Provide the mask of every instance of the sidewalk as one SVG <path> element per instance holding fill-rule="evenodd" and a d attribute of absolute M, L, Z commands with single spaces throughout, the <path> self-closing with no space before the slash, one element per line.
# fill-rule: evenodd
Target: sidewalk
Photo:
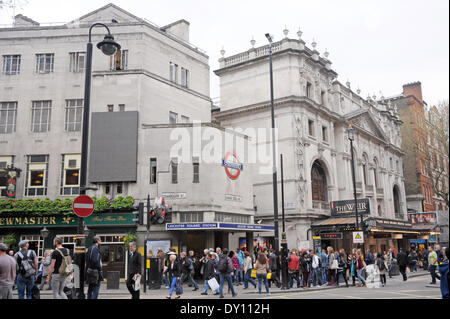
<path fill-rule="evenodd" d="M 273 286 L 270 290 L 271 294 L 277 294 L 294 293 L 312 291 L 318 291 L 323 290 L 336 289 L 346 287 L 341 277 L 339 286 L 321 286 L 317 288 L 310 288 L 306 289 L 294 287 L 286 290 L 282 290 Z M 105 281 L 103 282 L 100 291 L 100 296 L 105 295 L 111 296 L 118 295 L 130 295 L 125 283 L 120 283 L 118 290 L 107 290 Z M 169 290 L 162 285 L 160 289 L 147 289 L 147 291 L 144 295 L 143 288 L 141 288 L 141 296 L 157 296 L 159 297 L 167 295 Z M 187 283 L 183 284 L 184 294 L 185 297 L 194 296 L 198 297 L 203 289 L 203 282 L 197 282 L 199 286 L 199 290 L 193 292 L 193 287 L 188 287 Z M 238 295 L 242 294 L 249 295 L 258 293 L 250 283 L 248 289 L 244 289 L 243 285 L 233 286 Z M 416 277 L 429 275 L 428 271 L 421 270 L 416 272 L 408 274 L 408 278 L 412 278 Z M 41 295 L 52 295 L 52 291 L 48 290 L 41 291 Z M 391 279 L 387 278 L 388 280 L 396 280 L 401 279 L 401 276 L 395 276 Z M 228 289 L 227 284 L 225 284 L 224 293 L 226 293 Z M 208 295 L 212 295 L 211 291 L 208 289 Z M 439 285 L 434 286 L 430 285 L 428 286 L 439 288 Z M 85 292 L 87 295 L 87 286 L 85 286 Z M 265 289 L 263 286 L 262 292 L 265 293 Z M 351 288 L 351 278 L 349 283 Z"/>

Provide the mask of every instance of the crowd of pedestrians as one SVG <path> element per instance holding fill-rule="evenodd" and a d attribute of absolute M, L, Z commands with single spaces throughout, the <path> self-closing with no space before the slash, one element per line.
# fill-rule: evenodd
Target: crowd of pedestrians
<path fill-rule="evenodd" d="M 421 267 L 430 271 L 432 285 L 440 281 L 443 298 L 448 299 L 448 251 L 436 244 L 424 252 L 413 250 L 406 252 L 400 249 L 397 255 L 392 249 L 383 252 L 363 251 L 355 249 L 348 253 L 343 249 L 336 251 L 330 246 L 318 253 L 310 250 L 301 251 L 293 249 L 288 253 L 287 260 L 288 285 L 291 289 L 296 281 L 296 287 L 306 289 L 327 286 L 338 287 L 341 279 L 346 286 L 367 287 L 369 269 L 379 275 L 379 284 L 383 287 L 387 285 L 386 275 L 392 278 L 393 265 L 397 265 L 404 281 L 408 278 L 407 273 L 416 271 Z M 251 285 L 257 293 L 262 294 L 263 288 L 268 296 L 272 285 L 281 288 L 282 284 L 280 279 L 281 261 L 272 249 L 257 250 L 252 254 L 239 248 L 232 252 L 226 248 L 204 249 L 202 256 L 195 255 L 194 251 L 177 253 L 173 248 L 166 252 L 159 248 L 155 257 L 159 257 L 159 268 L 161 276 L 161 284 L 169 291 L 166 298 L 181 298 L 185 282 L 196 291 L 200 289 L 198 282 L 202 282 L 201 296 L 211 294 L 224 298 L 224 287 L 226 282 L 228 294 L 234 297 L 238 296 L 235 287 L 241 285 L 246 289 Z M 58 299 L 67 299 L 70 294 L 70 282 L 74 280 L 69 270 L 71 262 L 69 250 L 63 247 L 61 238 L 55 237 L 54 242 L 54 249 L 45 252 L 40 262 L 34 251 L 30 249 L 28 241 L 21 241 L 17 252 L 8 251 L 8 247 L 0 242 L 0 299 L 11 299 L 16 286 L 19 299 L 32 299 L 47 285 L 49 290 L 53 290 L 53 298 Z M 85 277 L 88 288 L 87 299 L 98 299 L 103 275 L 100 249 L 101 241 L 99 237 L 94 237 L 92 245 L 86 253 Z M 131 243 L 128 260 L 128 276 L 126 285 L 133 299 L 139 299 L 142 267 L 142 257 L 138 251 L 135 243 Z"/>

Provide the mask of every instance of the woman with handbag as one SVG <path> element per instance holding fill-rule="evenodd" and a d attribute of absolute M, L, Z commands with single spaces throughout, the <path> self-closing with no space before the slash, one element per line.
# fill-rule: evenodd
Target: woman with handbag
<path fill-rule="evenodd" d="M 329 267 L 329 277 L 330 279 L 327 285 L 328 286 L 337 286 L 336 278 L 338 267 L 338 261 L 334 252 L 334 251 L 333 247 L 329 246 L 327 249 L 328 253 Z"/>
<path fill-rule="evenodd" d="M 255 268 L 258 280 L 258 292 L 261 296 L 262 292 L 262 281 L 264 281 L 264 283 L 266 290 L 267 295 L 270 295 L 269 287 L 268 282 L 267 276 L 269 269 L 269 263 L 268 263 L 266 255 L 263 253 L 259 253 L 258 256 L 257 260 L 255 264 Z"/>
<path fill-rule="evenodd" d="M 363 282 L 364 286 L 365 287 L 366 287 L 366 283 L 365 279 L 363 275 L 363 272 L 366 266 L 365 262 L 363 261 L 362 254 L 360 249 L 358 249 L 357 252 L 357 272 L 358 282 L 357 287 L 361 287 Z"/>
<path fill-rule="evenodd" d="M 245 256 L 243 268 L 244 272 L 244 288 L 242 289 L 248 289 L 248 283 L 250 282 L 255 288 L 256 290 L 256 283 L 251 277 L 252 270 L 253 268 L 253 264 L 252 259 L 249 252 L 245 252 Z"/>
<path fill-rule="evenodd" d="M 175 289 L 177 288 L 177 294 L 176 299 L 179 299 L 181 297 L 180 290 L 179 285 L 180 287 L 181 266 L 179 262 L 177 262 L 177 258 L 175 254 L 171 254 L 169 258 L 169 264 L 164 274 L 164 277 L 169 279 L 170 284 L 170 288 L 169 295 L 165 298 L 170 299 Z"/>

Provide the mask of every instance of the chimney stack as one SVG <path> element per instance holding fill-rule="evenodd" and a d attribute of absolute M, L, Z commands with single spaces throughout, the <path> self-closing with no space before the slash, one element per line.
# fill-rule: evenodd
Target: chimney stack
<path fill-rule="evenodd" d="M 421 82 L 416 82 L 412 83 L 406 84 L 403 86 L 403 94 L 404 96 L 408 96 L 411 95 L 415 97 L 422 103 L 423 103 L 422 93 Z"/>

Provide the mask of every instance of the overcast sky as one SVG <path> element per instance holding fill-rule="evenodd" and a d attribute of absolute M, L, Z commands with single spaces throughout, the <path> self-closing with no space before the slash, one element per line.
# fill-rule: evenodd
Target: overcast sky
<path fill-rule="evenodd" d="M 449 98 L 449 0 L 443 0 L 248 0 L 114 0 L 114 4 L 140 17 L 145 18 L 161 26 L 183 18 L 190 22 L 190 39 L 192 43 L 206 51 L 210 58 L 211 74 L 211 98 L 219 97 L 219 80 L 212 71 L 218 68 L 219 51 L 224 47 L 228 56 L 251 48 L 250 41 L 253 35 L 257 46 L 266 45 L 265 33 L 270 32 L 278 40 L 282 38 L 285 26 L 290 30 L 289 37 L 296 38 L 299 27 L 303 32 L 303 39 L 310 48 L 313 37 L 318 44 L 317 48 L 322 54 L 327 47 L 334 69 L 339 75 L 339 80 L 344 83 L 349 79 L 355 92 L 359 85 L 363 97 L 382 94 L 386 97 L 402 93 L 402 85 L 421 80 L 424 98 L 430 105 Z M 51 22 L 68 22 L 112 2 L 107 0 L 81 0 L 73 1 L 51 0 L 28 0 L 28 4 L 16 11 L 42 23 Z M 0 13 L 0 24 L 11 23 L 10 14 L 3 9 Z"/>

